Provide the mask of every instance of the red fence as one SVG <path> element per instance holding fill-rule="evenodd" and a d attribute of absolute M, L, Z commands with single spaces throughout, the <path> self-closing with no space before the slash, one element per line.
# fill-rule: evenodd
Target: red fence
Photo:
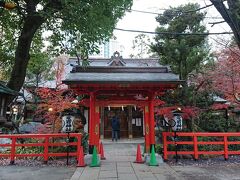
<path fill-rule="evenodd" d="M 234 155 L 232 154 L 239 155 L 240 153 L 240 149 L 238 150 L 233 150 L 229 149 L 229 145 L 240 145 L 240 133 L 198 133 L 178 132 L 175 134 L 171 132 L 163 132 L 163 148 L 164 160 L 168 160 L 168 155 L 175 155 L 176 151 L 171 150 L 173 151 L 167 150 L 169 149 L 169 145 L 175 145 L 175 149 L 179 145 L 187 145 L 191 147 L 190 150 L 179 150 L 178 149 L 177 154 L 182 155 L 193 155 L 193 156 L 195 160 L 199 159 L 199 155 L 224 155 L 225 160 L 227 160 L 229 155 Z M 217 150 L 200 150 L 199 146 L 209 146 L 218 145 L 222 147 Z M 230 140 L 230 137 L 234 138 L 238 138 L 238 140 L 232 141 L 234 140 Z M 203 139 L 207 137 L 212 137 L 212 138 L 204 141 Z M 176 137 L 178 138 L 175 142 L 174 138 Z M 182 139 L 188 139 L 186 140 L 180 140 Z"/>
<path fill-rule="evenodd" d="M 82 135 L 78 133 L 74 133 L 66 134 L 60 133 L 62 134 L 24 134 L 4 135 L 0 135 L 0 139 L 3 138 L 7 138 L 11 139 L 11 143 L 9 144 L 0 144 L 0 147 L 9 147 L 10 149 L 10 153 L 6 154 L 4 153 L 0 153 L 0 157 L 10 157 L 10 164 L 14 164 L 15 158 L 18 157 L 43 157 L 45 163 L 47 163 L 49 157 L 61 157 L 67 156 L 67 152 L 59 152 L 55 153 L 53 152 L 49 152 L 49 147 L 57 147 L 61 146 L 65 147 L 70 146 L 76 146 L 76 152 L 71 152 L 70 151 L 69 156 L 75 156 L 78 158 L 80 150 L 81 143 L 81 139 Z M 43 147 L 43 153 L 39 153 L 25 154 L 16 153 L 16 147 Z M 38 140 L 38 142 L 30 143 L 19 143 L 21 139 L 22 140 L 27 140 L 31 139 Z M 57 142 L 56 139 L 58 138 L 64 138 L 66 141 L 64 142 Z M 78 141 L 74 142 L 66 142 L 70 138 L 74 138 Z"/>

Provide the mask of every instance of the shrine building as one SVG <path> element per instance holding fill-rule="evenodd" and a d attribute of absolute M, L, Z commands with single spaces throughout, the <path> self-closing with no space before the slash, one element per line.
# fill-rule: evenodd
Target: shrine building
<path fill-rule="evenodd" d="M 63 83 L 68 85 L 69 88 L 74 90 L 79 96 L 83 96 L 86 98 L 82 102 L 87 109 L 88 114 L 85 114 L 88 123 L 89 143 L 90 146 L 98 146 L 100 138 L 111 138 L 111 119 L 115 114 L 120 120 L 120 138 L 129 138 L 144 137 L 145 139 L 146 151 L 149 152 L 150 146 L 155 144 L 155 132 L 154 107 L 159 101 L 159 97 L 164 95 L 165 92 L 170 89 L 176 89 L 182 82 L 176 74 L 172 73 L 170 67 L 160 65 L 157 59 L 123 59 L 118 52 L 115 52 L 113 56 L 109 59 L 89 59 L 89 66 L 85 67 L 78 65 L 74 65 L 71 71 L 67 76 Z M 77 63 L 77 59 L 71 59 L 73 60 Z"/>

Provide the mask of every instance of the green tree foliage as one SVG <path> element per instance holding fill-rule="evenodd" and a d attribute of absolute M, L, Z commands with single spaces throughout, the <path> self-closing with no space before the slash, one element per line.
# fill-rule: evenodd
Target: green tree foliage
<path fill-rule="evenodd" d="M 27 69 L 27 71 L 25 81 L 25 85 L 29 86 L 33 86 L 37 88 L 38 88 L 39 84 L 40 83 L 44 83 L 45 81 L 53 79 L 53 72 L 54 74 L 53 65 L 54 61 L 53 60 L 50 56 L 50 54 L 45 50 L 44 52 L 44 39 L 42 38 L 42 34 L 37 31 L 36 36 L 35 34 L 34 40 L 31 46 L 30 54 L 31 54 Z"/>
<path fill-rule="evenodd" d="M 206 89 L 199 91 L 198 92 L 197 88 L 193 85 L 189 86 L 185 86 L 184 88 L 179 88 L 175 90 L 168 90 L 165 94 L 165 95 L 161 97 L 161 101 L 162 100 L 169 106 L 177 106 L 175 105 L 182 106 L 187 106 L 196 107 L 202 109 L 206 109 L 210 107 L 214 102 L 213 99 L 213 94 L 216 92 Z"/>
<path fill-rule="evenodd" d="M 181 35 L 181 33 L 201 33 L 206 32 L 206 29 L 202 22 L 206 14 L 198 11 L 199 5 L 197 4 L 188 4 L 180 7 L 167 9 L 162 15 L 159 15 L 156 19 L 160 26 L 161 27 L 157 27 L 156 32 L 163 32 L 174 33 L 172 34 L 160 34 L 156 35 L 155 40 L 155 44 L 152 44 L 152 50 L 157 53 L 160 57 L 160 63 L 165 64 L 171 65 L 174 72 L 179 74 L 181 79 L 186 80 L 188 74 L 194 70 L 197 70 L 209 54 L 207 46 L 207 41 L 206 36 L 192 35 Z"/>
<path fill-rule="evenodd" d="M 9 16 L 9 11 L 7 11 L 2 8 L 0 8 L 0 67 L 1 75 L 0 79 L 5 81 L 9 79 L 10 73 L 13 65 L 14 57 L 14 52 L 16 44 L 16 33 L 15 29 L 16 25 L 15 24 L 11 24 L 11 22 L 6 21 L 6 17 L 7 19 Z M 15 27 L 12 28 L 11 25 Z"/>
<path fill-rule="evenodd" d="M 85 54 L 96 50 L 95 43 L 100 43 L 112 36 L 112 32 L 118 20 L 123 16 L 125 11 L 130 8 L 132 4 L 132 0 L 94 0 L 96 1 L 83 0 L 15 0 L 17 7 L 11 11 L 0 9 L 0 24 L 1 30 L 0 34 L 1 38 L 0 43 L 5 46 L 1 53 L 10 54 L 14 58 L 14 62 L 5 56 L 2 60 L 4 62 L 10 61 L 13 65 L 11 75 L 8 84 L 9 87 L 15 90 L 19 90 L 23 85 L 29 60 L 31 59 L 30 49 L 31 49 L 35 38 L 38 33 L 42 35 L 47 32 L 49 33 L 48 39 L 52 48 L 57 52 L 67 49 L 70 53 L 71 50 L 80 50 Z"/>
<path fill-rule="evenodd" d="M 53 64 L 53 60 L 49 57 L 49 55 L 43 52 L 42 53 L 40 52 L 41 53 L 36 53 L 31 56 L 28 66 L 27 71 L 25 84 L 28 85 L 36 87 L 36 88 L 39 87 L 39 83 L 42 83 L 46 81 L 46 80 L 50 80 L 53 79 L 54 74 L 53 74 L 54 72 L 52 68 Z"/>
<path fill-rule="evenodd" d="M 231 121 L 227 121 L 222 112 L 218 111 L 209 111 L 207 112 L 203 112 L 199 115 L 198 120 L 197 122 L 196 120 L 196 125 L 202 130 L 200 131 L 213 132 L 225 132 L 227 128 L 226 125 Z"/>

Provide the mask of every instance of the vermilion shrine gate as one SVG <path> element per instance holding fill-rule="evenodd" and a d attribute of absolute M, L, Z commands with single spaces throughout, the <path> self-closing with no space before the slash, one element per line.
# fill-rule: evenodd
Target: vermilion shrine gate
<path fill-rule="evenodd" d="M 63 82 L 68 85 L 70 89 L 74 89 L 78 95 L 85 95 L 88 97 L 85 101 L 85 105 L 89 108 L 89 146 L 98 146 L 100 138 L 107 137 L 111 134 L 111 121 L 110 117 L 112 112 L 117 113 L 120 117 L 123 111 L 127 111 L 127 117 L 122 116 L 121 122 L 121 137 L 133 138 L 134 133 L 139 136 L 139 129 L 132 124 L 136 124 L 141 118 L 135 119 L 133 121 L 133 115 L 136 110 L 142 109 L 142 121 L 144 122 L 138 122 L 142 126 L 143 133 L 145 136 L 145 147 L 148 153 L 150 149 L 150 146 L 155 144 L 155 133 L 154 106 L 160 101 L 158 96 L 162 96 L 167 89 L 175 89 L 183 81 L 180 81 L 178 76 L 172 73 L 169 67 L 160 65 L 157 59 L 123 59 L 118 52 L 115 52 L 111 59 L 89 59 L 90 65 L 87 67 L 83 67 L 78 65 L 74 66 L 72 70 Z M 136 133 L 134 130 L 135 127 Z"/>

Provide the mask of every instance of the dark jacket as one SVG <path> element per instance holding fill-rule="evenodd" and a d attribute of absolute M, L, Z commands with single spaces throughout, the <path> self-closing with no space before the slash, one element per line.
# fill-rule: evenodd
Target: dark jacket
<path fill-rule="evenodd" d="M 117 117 L 113 117 L 112 120 L 112 128 L 115 132 L 116 131 L 120 129 L 120 125 L 119 120 Z"/>

